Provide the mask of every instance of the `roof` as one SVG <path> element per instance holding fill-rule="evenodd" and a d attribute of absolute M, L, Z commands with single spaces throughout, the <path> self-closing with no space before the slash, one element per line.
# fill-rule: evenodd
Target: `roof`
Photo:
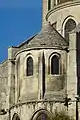
<path fill-rule="evenodd" d="M 19 46 L 17 47 L 23 47 L 23 49 L 25 45 L 26 48 L 33 48 L 31 47 L 35 48 L 36 46 L 36 48 L 41 47 L 63 47 L 68 46 L 68 42 L 65 40 L 66 39 L 62 37 L 55 28 L 54 28 L 49 24 L 47 25 L 45 25 L 39 33 L 26 41 Z"/>

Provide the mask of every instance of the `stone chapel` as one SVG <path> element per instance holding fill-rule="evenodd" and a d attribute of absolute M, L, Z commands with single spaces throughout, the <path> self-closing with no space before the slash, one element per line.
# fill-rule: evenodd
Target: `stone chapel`
<path fill-rule="evenodd" d="M 79 100 L 80 94 L 80 11 L 80 0 L 42 0 L 42 30 L 37 34 L 15 47 L 16 46 L 10 47 L 8 49 L 8 59 L 4 61 L 4 62 L 0 64 L 0 120 L 53 120 L 53 114 L 56 108 L 59 111 L 63 109 L 71 116 L 73 116 L 75 120 L 79 120 L 80 118 L 80 98 Z"/>

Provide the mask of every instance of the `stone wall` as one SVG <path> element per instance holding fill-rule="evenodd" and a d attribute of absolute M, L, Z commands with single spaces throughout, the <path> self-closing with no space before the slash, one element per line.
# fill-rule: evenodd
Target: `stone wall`
<path fill-rule="evenodd" d="M 4 109 L 6 111 L 8 108 L 8 102 L 9 102 L 7 98 L 8 94 L 8 60 L 5 60 L 4 62 L 0 64 L 0 120 L 8 120 L 8 114 L 2 115 L 1 114 L 1 110 Z"/>
<path fill-rule="evenodd" d="M 21 104 L 21 103 L 16 105 L 12 107 L 11 106 L 10 113 L 10 120 L 12 120 L 13 117 L 15 113 L 17 113 L 20 119 L 21 120 L 27 120 L 25 119 L 30 120 L 35 120 L 36 115 L 38 115 L 42 110 L 43 113 L 47 113 L 49 115 L 50 119 L 51 120 L 53 119 L 51 119 L 55 110 L 59 111 L 63 111 L 62 110 L 66 112 L 67 114 L 67 110 L 65 106 L 64 105 L 64 101 L 63 103 L 54 101 L 31 101 L 33 102 L 29 101 L 31 102 L 26 102 Z"/>
<path fill-rule="evenodd" d="M 4 61 L 4 62 L 0 64 L 0 109 L 3 108 L 7 107 L 6 105 L 5 107 L 6 102 L 6 98 L 8 93 L 8 87 L 7 89 L 8 83 L 8 60 Z"/>
<path fill-rule="evenodd" d="M 37 99 L 41 99 L 43 95 L 44 93 L 45 95 L 45 99 L 51 99 L 51 96 L 53 96 L 52 99 L 57 98 L 64 98 L 66 94 L 66 78 L 67 70 L 66 66 L 67 62 L 67 54 L 66 50 L 61 50 L 53 49 L 41 48 L 43 49 L 32 50 L 28 51 L 27 49 L 22 51 L 16 56 L 15 67 L 15 92 L 16 102 L 19 101 L 23 101 Z M 60 71 L 59 75 L 51 75 L 51 73 L 49 73 L 49 67 L 51 67 L 50 59 L 52 59 L 49 57 L 55 54 L 59 54 L 61 58 L 60 61 Z M 31 76 L 26 76 L 26 61 L 29 56 L 31 56 L 33 59 L 33 75 Z M 43 72 L 43 55 L 44 53 L 45 65 L 45 72 Z M 19 68 L 19 72 L 21 73 L 18 73 L 17 67 L 18 63 L 18 59 L 20 59 Z M 44 75 L 45 78 L 43 78 L 43 73 Z M 12 81 L 14 81 L 13 78 Z"/>

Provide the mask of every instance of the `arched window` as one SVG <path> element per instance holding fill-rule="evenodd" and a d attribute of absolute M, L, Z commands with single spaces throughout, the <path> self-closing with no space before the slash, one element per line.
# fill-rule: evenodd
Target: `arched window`
<path fill-rule="evenodd" d="M 76 28 L 76 24 L 74 20 L 73 19 L 69 19 L 66 23 L 64 30 L 65 31 L 64 35 L 67 41 L 69 40 L 69 32 L 70 32 Z"/>
<path fill-rule="evenodd" d="M 51 59 L 51 74 L 59 74 L 59 57 L 56 55 L 54 55 Z"/>
<path fill-rule="evenodd" d="M 44 113 L 41 113 L 37 118 L 36 120 L 50 120 L 48 116 Z"/>
<path fill-rule="evenodd" d="M 27 66 L 26 64 L 27 68 L 27 72 L 26 70 L 27 73 L 27 76 L 32 76 L 33 74 L 33 61 L 32 57 L 28 57 L 27 60 Z"/>
<path fill-rule="evenodd" d="M 20 120 L 20 119 L 17 113 L 15 113 L 12 118 L 12 120 Z"/>

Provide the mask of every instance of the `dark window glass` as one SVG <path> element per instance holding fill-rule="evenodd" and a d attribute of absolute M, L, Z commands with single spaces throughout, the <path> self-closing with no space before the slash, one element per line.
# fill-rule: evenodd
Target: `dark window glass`
<path fill-rule="evenodd" d="M 61 3 L 60 2 L 60 0 L 57 0 L 57 4 Z"/>
<path fill-rule="evenodd" d="M 33 75 L 33 61 L 32 57 L 28 57 L 27 60 L 27 76 L 29 76 Z"/>
<path fill-rule="evenodd" d="M 38 116 L 37 120 L 50 120 L 48 116 L 46 114 L 42 113 Z"/>
<path fill-rule="evenodd" d="M 20 120 L 18 116 L 16 119 L 16 120 Z"/>
<path fill-rule="evenodd" d="M 45 57 L 43 52 L 42 60 L 42 64 L 43 68 L 42 67 L 43 71 L 43 87 L 42 85 L 43 89 L 43 96 L 41 97 L 44 97 L 45 91 Z"/>
<path fill-rule="evenodd" d="M 59 74 L 59 57 L 55 55 L 51 58 L 51 74 Z"/>
<path fill-rule="evenodd" d="M 51 0 L 48 0 L 48 12 L 51 8 Z"/>
<path fill-rule="evenodd" d="M 69 34 L 72 30 L 76 28 L 76 24 L 74 20 L 70 19 L 69 19 L 66 24 L 65 27 L 65 37 L 68 42 L 69 38 Z"/>
<path fill-rule="evenodd" d="M 77 38 L 76 41 L 76 57 L 77 69 L 77 93 L 79 96 L 80 98 L 80 32 L 78 33 L 76 33 Z"/>

